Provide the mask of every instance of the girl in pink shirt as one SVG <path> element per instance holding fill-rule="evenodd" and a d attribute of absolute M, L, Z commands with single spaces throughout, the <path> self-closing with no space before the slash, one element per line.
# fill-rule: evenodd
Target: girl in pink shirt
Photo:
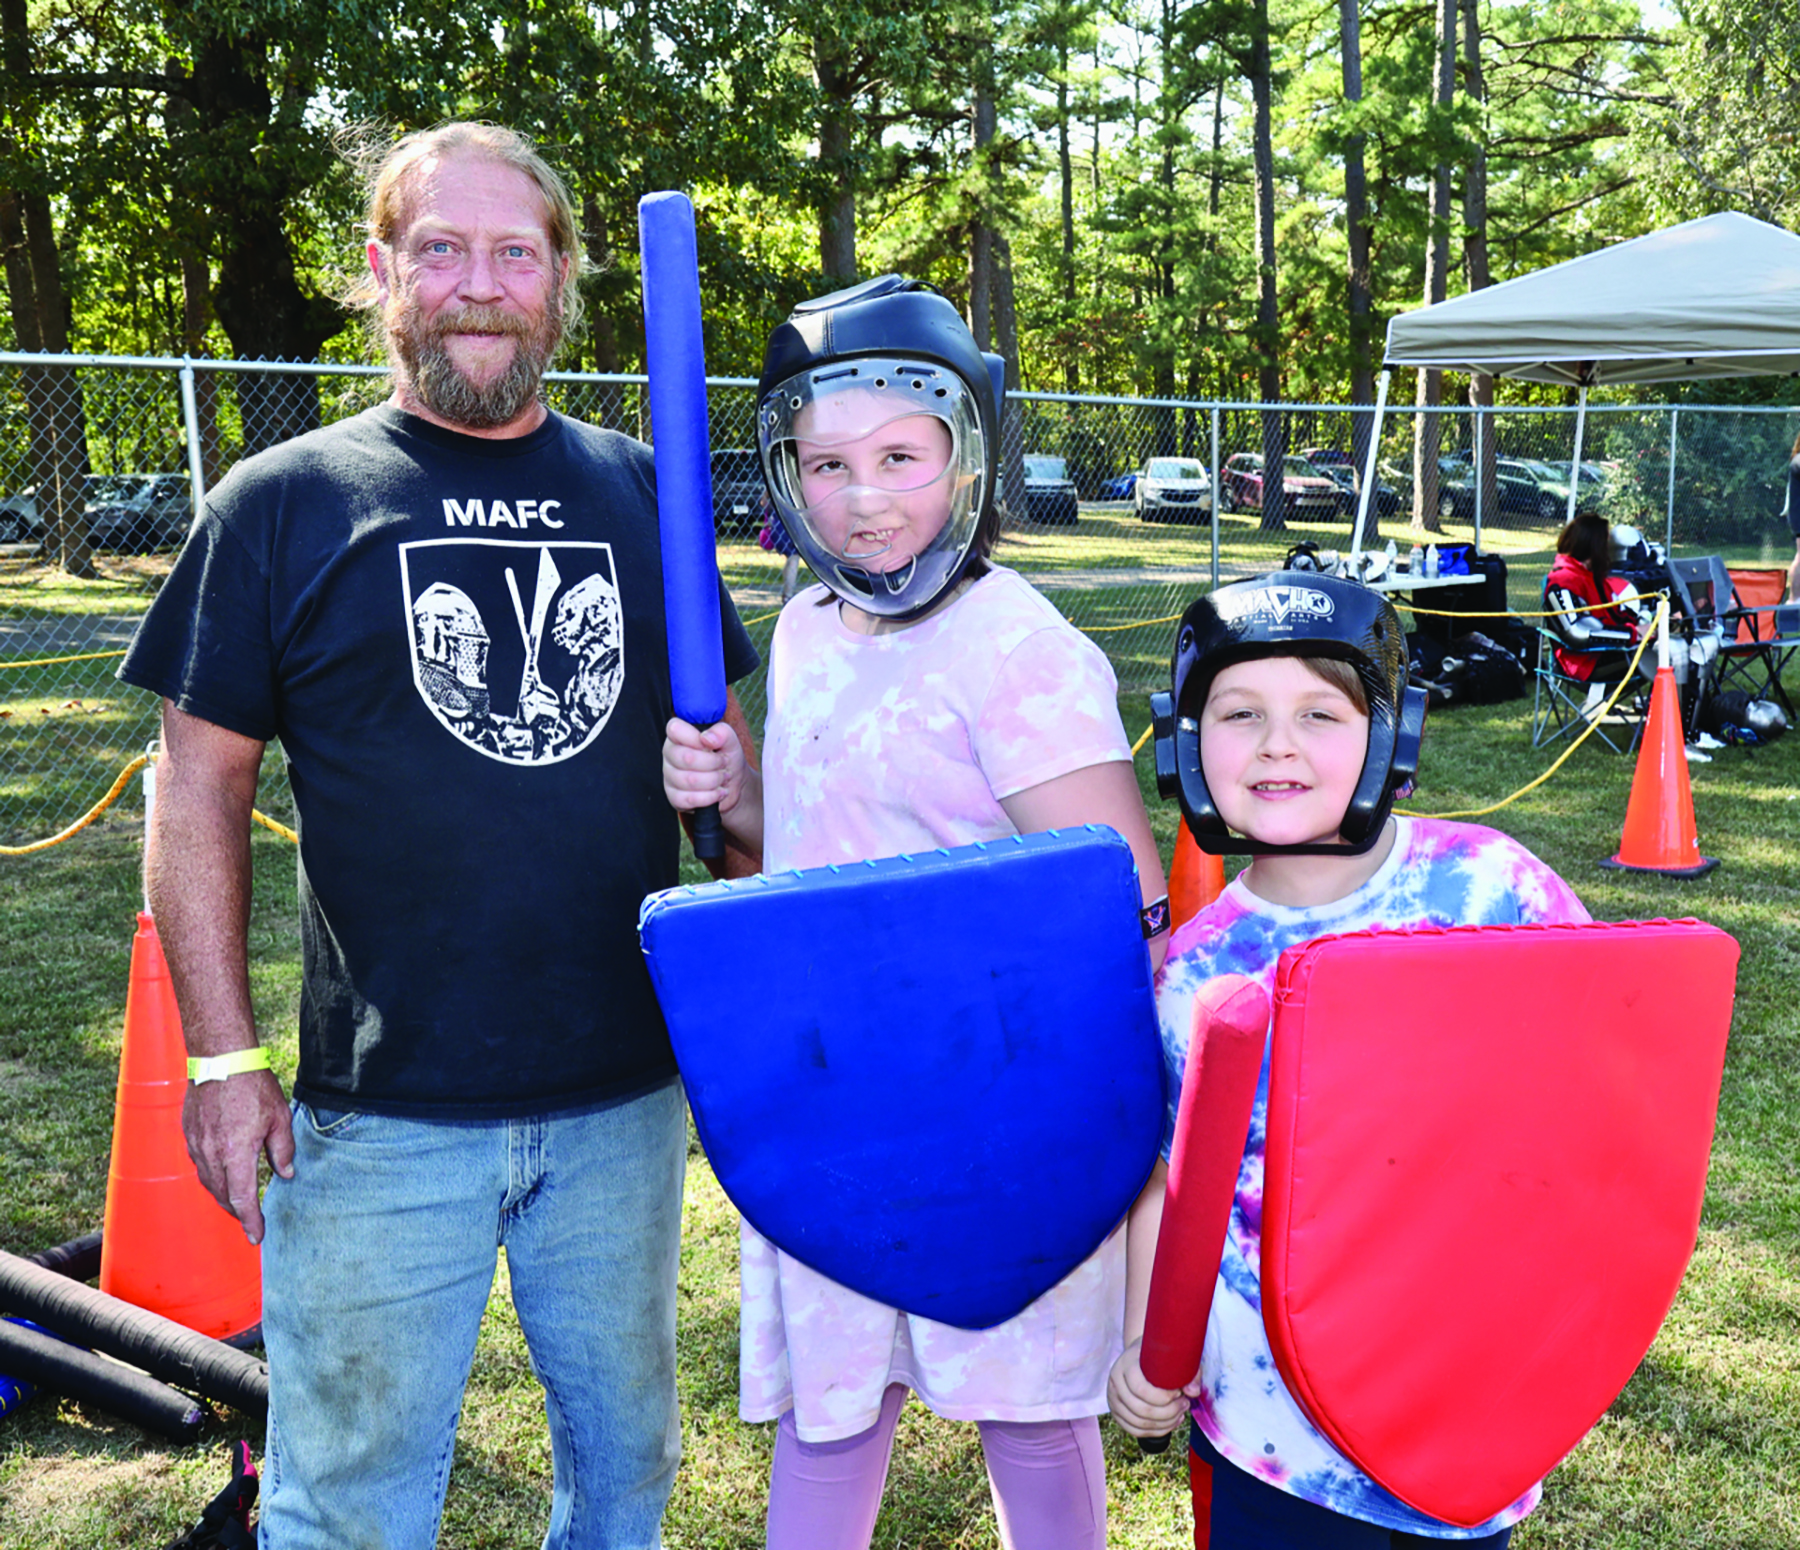
<path fill-rule="evenodd" d="M 762 772 L 748 766 L 731 731 L 668 723 L 664 787 L 678 810 L 717 804 L 729 833 L 773 871 L 855 861 L 1087 823 L 1111 824 L 1132 844 L 1146 901 L 1161 899 L 1162 880 L 1105 656 L 1014 572 L 992 564 L 998 397 L 991 369 L 951 304 L 920 284 L 891 275 L 803 306 L 770 339 L 759 395 L 758 440 L 775 509 L 819 582 L 785 606 L 772 640 Z M 898 1414 L 910 1389 L 940 1416 L 979 1423 L 1003 1542 L 1011 1550 L 1104 1550 L 1105 1488 L 1098 1429 L 1110 1364 L 1122 1347 L 1124 1230 L 1017 1317 L 989 1331 L 965 1331 L 887 1307 L 824 1278 L 743 1225 L 740 1410 L 747 1421 L 779 1421 L 767 1532 L 772 1550 L 862 1550 L 872 1537 Z M 844 941 L 817 950 L 855 952 L 855 923 L 847 920 Z"/>

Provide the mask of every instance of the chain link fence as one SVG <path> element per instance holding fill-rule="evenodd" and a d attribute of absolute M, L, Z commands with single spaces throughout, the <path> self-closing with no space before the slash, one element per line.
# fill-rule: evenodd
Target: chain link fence
<path fill-rule="evenodd" d="M 389 384 L 380 368 L 182 360 L 0 355 L 0 843 L 19 844 L 54 833 L 83 814 L 157 734 L 154 698 L 117 682 L 113 671 L 191 521 L 195 499 L 243 456 L 383 400 Z M 1124 694 L 1144 694 L 1166 678 L 1172 617 L 1217 580 L 1268 571 L 1298 542 L 1348 551 L 1373 415 L 1365 408 L 1012 395 L 1008 401 L 1000 493 L 1007 512 L 997 559 L 1025 574 L 1108 652 Z M 1589 404 L 1576 500 L 1681 552 L 1721 552 L 1732 565 L 1787 566 L 1795 551 L 1781 507 L 1800 411 Z M 1568 507 L 1575 411 L 1398 407 L 1384 418 L 1364 547 L 1467 540 L 1507 558 L 1516 606 L 1531 607 Z M 711 382 L 714 503 L 721 574 L 764 651 L 785 590 L 784 559 L 757 543 L 764 520 L 750 381 Z M 644 378 L 551 374 L 547 396 L 561 412 L 650 440 Z M 258 805 L 291 821 L 291 802 L 278 753 L 270 753 Z M 738 688 L 754 726 L 764 713 L 761 674 Z M 120 807 L 142 812 L 135 786 Z"/>

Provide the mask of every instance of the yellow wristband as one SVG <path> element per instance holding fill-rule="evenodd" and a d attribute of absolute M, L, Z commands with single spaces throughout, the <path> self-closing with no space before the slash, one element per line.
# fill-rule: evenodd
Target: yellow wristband
<path fill-rule="evenodd" d="M 259 1045 L 212 1057 L 190 1058 L 187 1063 L 187 1075 L 192 1082 L 199 1083 L 222 1080 L 234 1074 L 271 1068 L 270 1050 Z"/>

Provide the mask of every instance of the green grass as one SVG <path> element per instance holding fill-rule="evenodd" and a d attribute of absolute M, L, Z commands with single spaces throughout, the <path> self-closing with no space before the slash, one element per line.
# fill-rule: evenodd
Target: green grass
<path fill-rule="evenodd" d="M 1800 1071 L 1800 733 L 1763 750 L 1729 749 L 1691 772 L 1702 848 L 1724 864 L 1698 883 L 1600 870 L 1616 846 L 1634 764 L 1590 743 L 1548 784 L 1485 820 L 1514 834 L 1559 870 L 1601 919 L 1699 915 L 1732 931 L 1744 953 L 1709 1189 L 1695 1261 L 1656 1347 L 1616 1405 L 1551 1479 L 1543 1508 L 1514 1535 L 1519 1550 L 1547 1547 L 1743 1550 L 1800 1543 Z M 125 807 L 69 844 L 36 857 L 0 861 L 0 1248 L 28 1253 L 100 1224 L 142 831 Z M 173 1449 L 87 1406 L 43 1398 L 0 1424 L 0 1547 L 143 1547 L 173 1539 L 222 1482 L 225 1440 L 262 1434 L 228 1413 L 200 1449 Z M 666 1534 L 676 1549 L 759 1545 L 771 1430 L 736 1421 L 736 1218 L 696 1150 L 688 1183 L 680 1311 L 684 1454 Z M 536 1546 L 548 1507 L 549 1467 L 541 1405 L 501 1277 L 490 1306 L 465 1407 L 442 1543 L 455 1548 Z M 1179 612 L 1195 590 L 1135 573 L 1209 561 L 1207 532 L 1089 511 L 1076 530 L 1027 530 L 1009 538 L 999 558 L 1038 575 L 1085 570 L 1078 620 L 1094 630 Z M 913 1405 L 906 1413 L 877 1545 L 988 1547 L 998 1544 L 973 1428 L 941 1423 Z M 1486 805 L 1522 786 L 1550 762 L 1528 746 L 1529 701 L 1432 716 L 1415 811 L 1446 812 Z M 251 948 L 256 1013 L 285 1080 L 293 1073 L 298 970 L 292 847 L 258 829 Z M 1180 1450 L 1149 1460 L 1107 1425 L 1111 1544 L 1143 1550 L 1190 1543 Z M 1119 670 L 1126 730 L 1134 737 L 1149 721 L 1145 693 L 1167 674 L 1167 625 L 1098 634 Z M 41 696 L 47 723 L 82 724 L 65 700 L 105 700 L 109 663 L 65 669 L 70 694 Z M 1515 604 L 1530 606 L 1550 538 L 1508 534 Z M 779 559 L 742 544 L 721 556 L 733 587 L 778 589 Z M 1226 567 L 1266 558 L 1270 536 L 1227 518 Z M 1155 799 L 1147 751 L 1137 765 L 1165 856 L 1174 842 L 1175 809 Z M 117 594 L 84 595 L 79 584 L 50 592 L 113 613 Z M 102 791 L 112 772 L 96 756 L 80 772 Z M 1344 545 L 1347 530 L 1308 534 L 1329 548 Z M 765 651 L 772 619 L 750 627 Z"/>
<path fill-rule="evenodd" d="M 1543 1508 L 1515 1534 L 1517 1547 L 1746 1548 L 1800 1544 L 1800 1190 L 1792 1164 L 1800 1138 L 1800 735 L 1762 750 L 1728 750 L 1692 772 L 1703 849 L 1722 858 L 1721 870 L 1699 883 L 1601 871 L 1596 861 L 1616 849 L 1633 763 L 1587 746 L 1547 785 L 1491 818 L 1557 866 L 1601 919 L 1699 915 L 1733 931 L 1745 952 L 1699 1251 L 1653 1353 L 1605 1419 L 1552 1477 Z M 0 1246 L 26 1252 L 92 1229 L 102 1213 L 112 1095 L 139 866 L 139 829 L 109 821 L 62 849 L 0 868 Z M 257 1431 L 231 1415 L 199 1450 L 173 1449 L 80 1404 L 43 1399 L 0 1424 L 0 1547 L 138 1547 L 171 1539 L 220 1483 L 224 1439 Z M 735 1217 L 696 1150 L 689 1175 L 680 1311 L 685 1453 L 666 1532 L 675 1548 L 757 1546 L 771 1433 L 735 1420 Z M 442 1544 L 459 1548 L 533 1546 L 541 1537 L 550 1480 L 540 1401 L 502 1285 L 491 1302 L 465 1409 Z M 915 1405 L 907 1411 L 877 1545 L 974 1547 L 998 1544 L 973 1428 L 941 1423 Z M 1528 747 L 1526 702 L 1432 716 L 1416 810 L 1440 812 L 1487 804 L 1523 784 L 1548 762 Z M 298 974 L 291 847 L 258 831 L 252 950 L 259 1022 L 291 1076 Z M 1112 1545 L 1147 1549 L 1188 1543 L 1180 1452 L 1150 1461 L 1107 1425 Z M 1174 810 L 1146 791 L 1165 854 L 1173 840 Z M 1142 696 L 1121 706 L 1133 732 L 1148 720 Z"/>

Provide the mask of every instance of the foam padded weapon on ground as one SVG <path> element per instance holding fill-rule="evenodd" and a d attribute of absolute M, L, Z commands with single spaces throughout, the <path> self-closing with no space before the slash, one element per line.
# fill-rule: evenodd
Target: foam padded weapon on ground
<path fill-rule="evenodd" d="M 195 1441 L 208 1413 L 198 1402 L 137 1370 L 103 1358 L 34 1327 L 8 1318 L 0 1318 L 0 1370 L 52 1391 L 94 1405 L 149 1431 L 183 1444 Z"/>
<path fill-rule="evenodd" d="M 701 729 L 723 720 L 727 702 L 721 639 L 721 616 L 712 504 L 709 433 L 694 212 L 687 196 L 667 190 L 645 195 L 639 203 L 642 290 L 672 696 L 676 714 Z M 694 813 L 693 839 L 696 856 L 714 860 L 724 854 L 723 834 L 716 806 Z"/>
<path fill-rule="evenodd" d="M 257 1416 L 266 1412 L 268 1397 L 268 1366 L 223 1343 L 0 1250 L 0 1306 L 28 1318 L 56 1334 L 144 1370 L 153 1377 Z"/>
<path fill-rule="evenodd" d="M 988 1328 L 1013 1316 L 1083 1262 L 1121 1221 L 1153 1167 L 1163 1118 L 1163 1084 L 1148 952 L 1139 927 L 1140 889 L 1128 844 L 1109 827 L 1012 837 L 975 846 L 668 891 L 645 900 L 639 931 L 703 1144 L 722 1186 L 753 1226 L 800 1262 L 882 1303 L 966 1329 Z"/>

